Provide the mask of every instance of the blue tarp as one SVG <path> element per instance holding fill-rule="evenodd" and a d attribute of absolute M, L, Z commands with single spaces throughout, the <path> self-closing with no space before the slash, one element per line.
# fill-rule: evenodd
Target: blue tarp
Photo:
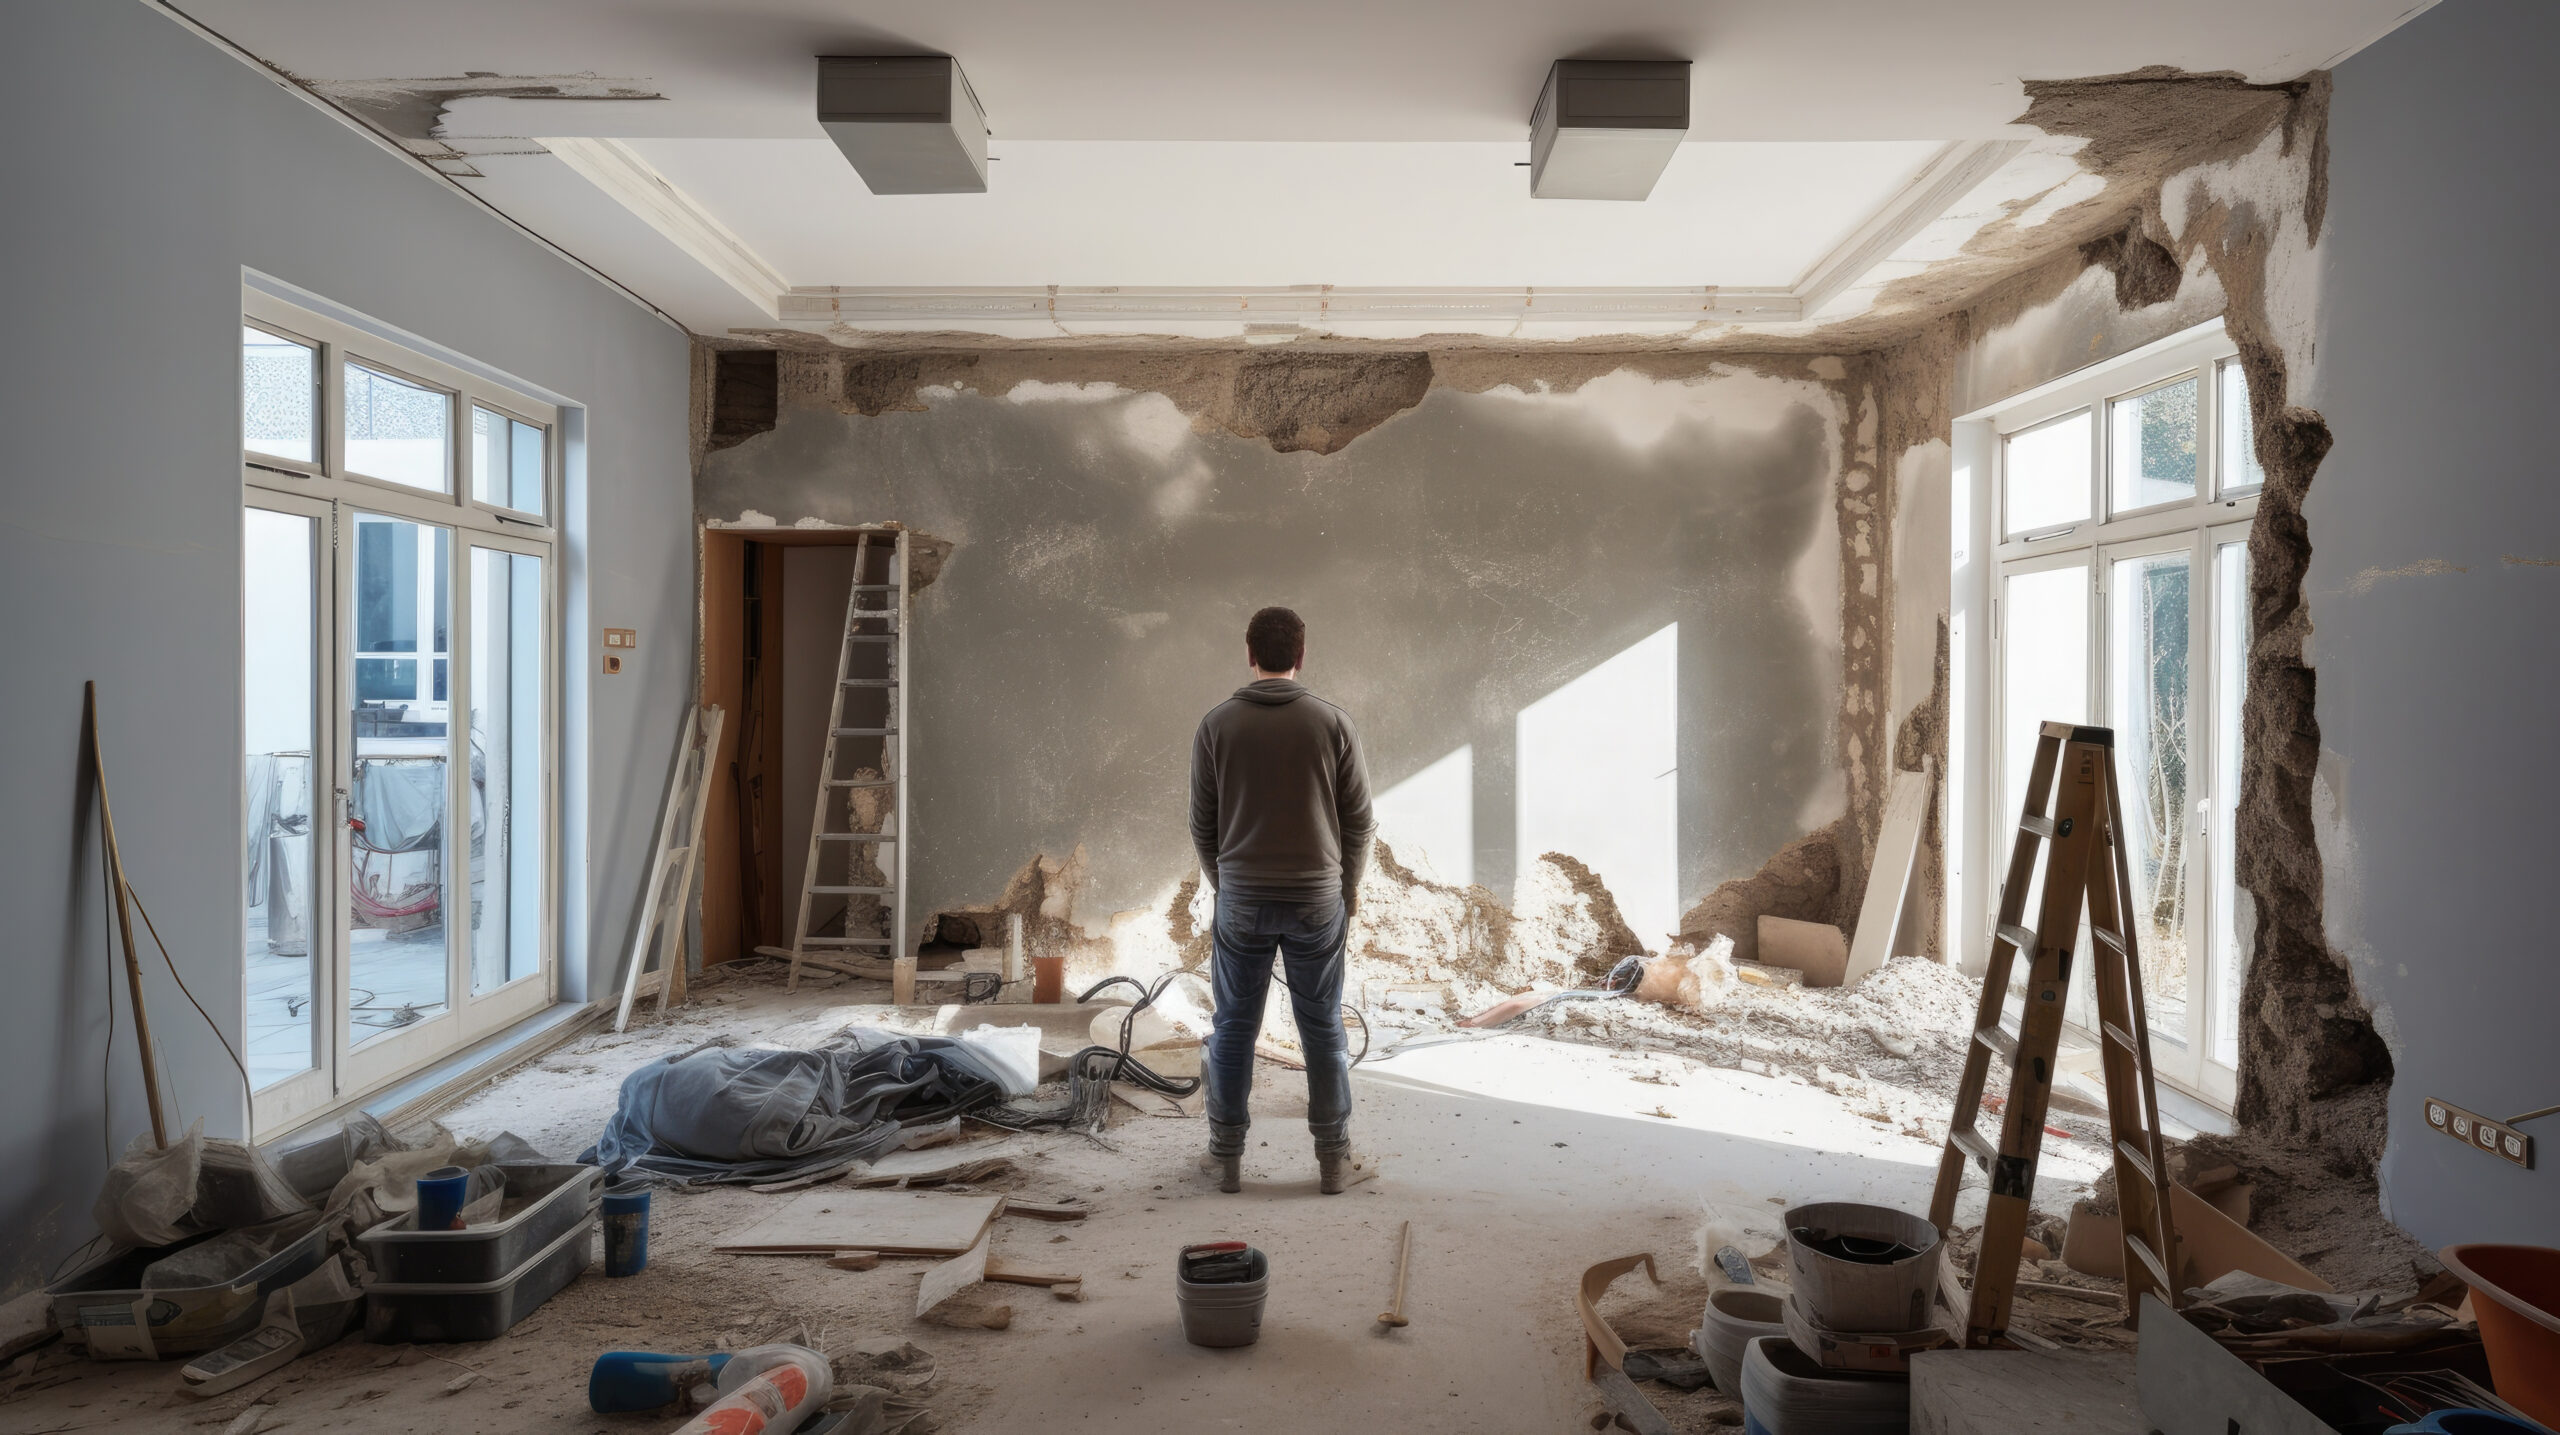
<path fill-rule="evenodd" d="M 898 1147 L 906 1126 L 1000 1104 L 1006 1096 L 999 1075 L 980 1052 L 950 1038 L 909 1036 L 853 1027 L 818 1049 L 704 1048 L 651 1062 L 632 1072 L 622 1083 L 619 1105 L 596 1144 L 578 1158 L 614 1173 L 657 1177 L 692 1184 L 779 1181 L 883 1154 Z"/>

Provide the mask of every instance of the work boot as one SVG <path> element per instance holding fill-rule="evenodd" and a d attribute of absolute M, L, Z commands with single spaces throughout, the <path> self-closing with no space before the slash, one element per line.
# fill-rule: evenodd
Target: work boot
<path fill-rule="evenodd" d="M 1228 1126 L 1211 1123 L 1209 1152 L 1200 1159 L 1199 1166 L 1203 1173 L 1215 1179 L 1221 1192 L 1234 1193 L 1241 1191 L 1241 1159 L 1247 1127 L 1241 1126 Z"/>
<path fill-rule="evenodd" d="M 1334 1148 L 1321 1148 L 1317 1150 L 1320 1172 L 1320 1192 L 1328 1195 L 1341 1193 L 1350 1187 L 1373 1178 L 1375 1174 L 1374 1166 L 1351 1146 L 1347 1144 Z"/>

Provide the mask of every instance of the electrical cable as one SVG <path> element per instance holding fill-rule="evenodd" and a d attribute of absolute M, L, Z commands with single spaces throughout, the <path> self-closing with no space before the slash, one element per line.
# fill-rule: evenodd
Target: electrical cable
<path fill-rule="evenodd" d="M 253 1101 L 255 1088 L 245 1063 L 180 975 L 147 909 L 136 892 L 128 885 L 128 891 L 167 967 L 173 980 L 199 1014 L 239 1071 L 244 1085 L 244 1098 Z"/>

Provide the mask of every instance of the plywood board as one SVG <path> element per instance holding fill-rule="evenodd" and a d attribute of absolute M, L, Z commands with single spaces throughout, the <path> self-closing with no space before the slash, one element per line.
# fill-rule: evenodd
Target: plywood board
<path fill-rule="evenodd" d="M 918 1317 L 929 1316 L 937 1308 L 971 1286 L 978 1284 L 987 1278 L 991 1239 L 983 1230 L 972 1245 L 962 1254 L 927 1271 L 920 1282 L 916 1310 Z"/>
<path fill-rule="evenodd" d="M 1764 915 L 1757 917 L 1758 961 L 1763 965 L 1799 971 L 1806 987 L 1835 987 L 1842 984 L 1851 958 L 1847 937 L 1836 925 Z"/>
<path fill-rule="evenodd" d="M 867 1250 L 890 1254 L 960 1255 L 982 1238 L 1002 1205 L 1002 1197 L 928 1192 L 823 1188 L 793 1198 L 771 1213 L 715 1242 L 715 1249 L 735 1253 L 809 1253 L 830 1255 L 844 1250 Z"/>
<path fill-rule="evenodd" d="M 1853 985 L 1888 959 L 1917 857 L 1932 784 L 1931 773 L 1924 771 L 1896 771 L 1889 789 L 1881 831 L 1842 981 L 1843 985 Z"/>

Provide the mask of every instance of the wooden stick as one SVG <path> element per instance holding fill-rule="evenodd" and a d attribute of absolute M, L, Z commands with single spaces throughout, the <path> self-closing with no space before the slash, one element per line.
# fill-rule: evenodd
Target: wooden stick
<path fill-rule="evenodd" d="M 156 1148 L 167 1148 L 166 1126 L 130 908 L 129 892 L 109 802 L 96 704 L 95 684 L 92 680 L 85 685 L 84 718 L 88 733 L 108 862 L 111 874 L 140 1059 Z"/>
<path fill-rule="evenodd" d="M 647 958 L 668 867 L 684 765 L 694 743 L 699 709 L 688 706 L 680 734 L 676 768 L 663 806 L 648 877 L 626 967 L 621 998 L 614 1028 L 617 1035 L 627 1028 L 641 970 Z"/>
<path fill-rule="evenodd" d="M 1399 1328 L 1410 1324 L 1403 1313 L 1409 1263 L 1411 1227 L 1408 1219 L 1401 1226 L 1393 1299 L 1389 1309 L 1377 1317 L 1379 1324 L 1391 1328 Z"/>

